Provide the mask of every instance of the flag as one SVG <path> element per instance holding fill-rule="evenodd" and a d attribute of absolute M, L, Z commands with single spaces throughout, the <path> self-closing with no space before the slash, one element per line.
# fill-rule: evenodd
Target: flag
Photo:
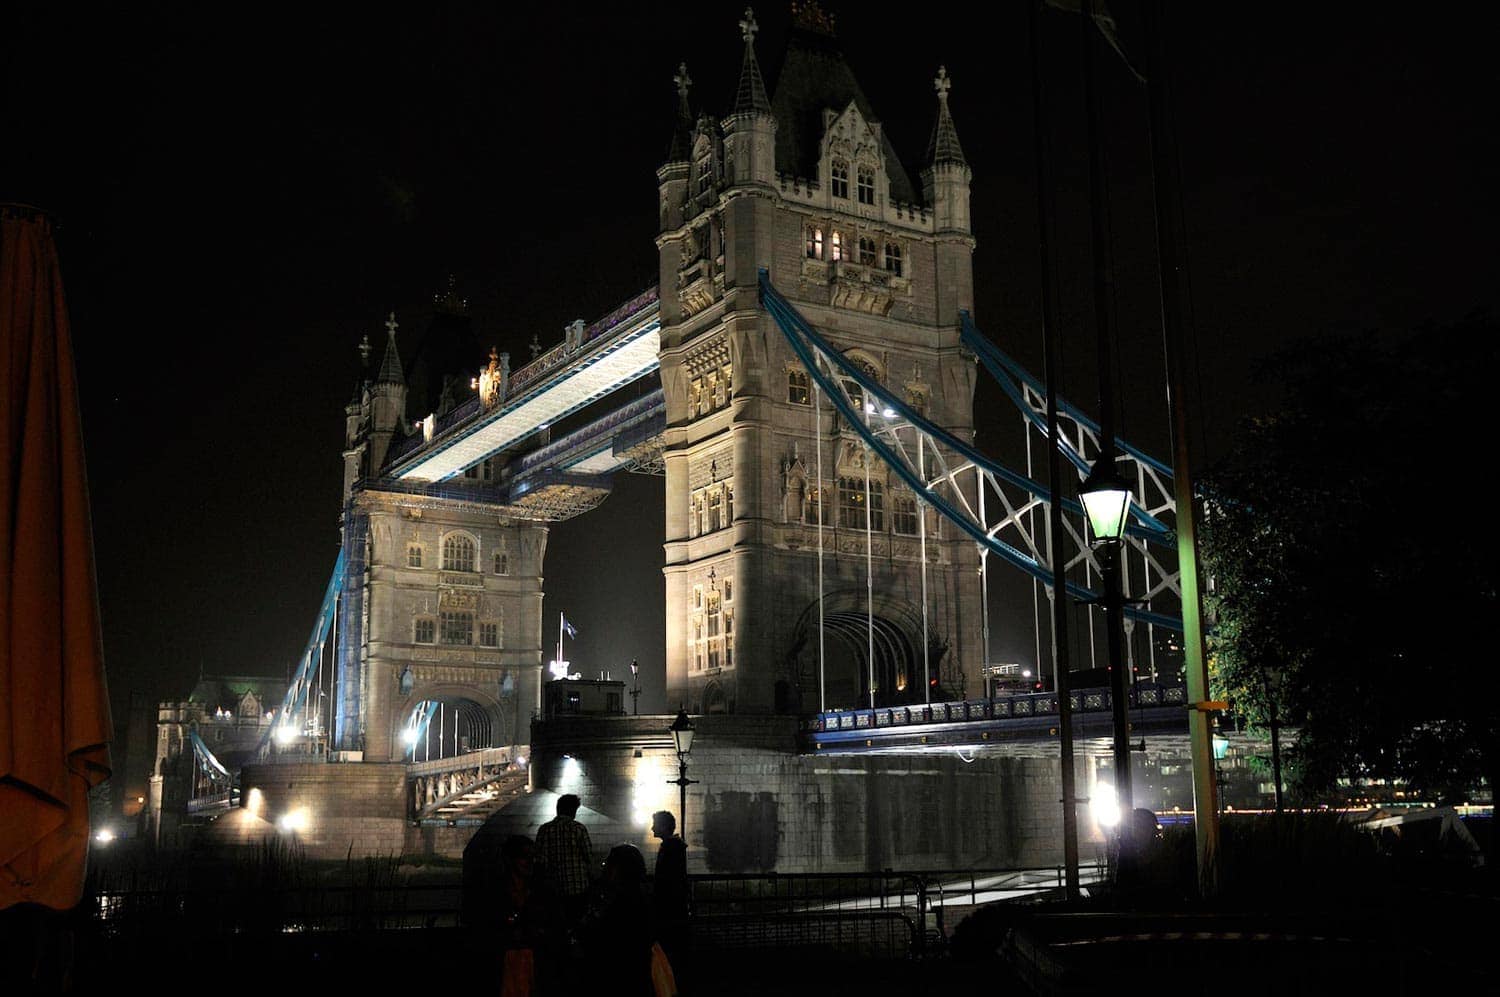
<path fill-rule="evenodd" d="M 576 639 L 577 633 L 576 627 L 568 621 L 567 621 L 564 615 L 562 619 L 563 630 L 569 638 Z"/>

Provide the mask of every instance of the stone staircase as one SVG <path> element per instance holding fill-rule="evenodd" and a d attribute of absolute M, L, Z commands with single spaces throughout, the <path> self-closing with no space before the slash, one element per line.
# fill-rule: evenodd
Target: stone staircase
<path fill-rule="evenodd" d="M 525 791 L 528 776 L 524 769 L 515 769 L 504 773 L 484 783 L 472 787 L 458 795 L 443 801 L 422 815 L 419 822 L 452 825 L 476 826 L 483 823 L 488 817 Z"/>

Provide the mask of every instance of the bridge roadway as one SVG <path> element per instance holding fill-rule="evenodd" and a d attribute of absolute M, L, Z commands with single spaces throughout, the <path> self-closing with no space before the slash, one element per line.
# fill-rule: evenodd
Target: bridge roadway
<path fill-rule="evenodd" d="M 1001 749 L 1012 755 L 1055 755 L 1058 728 L 1056 692 L 1038 692 L 963 701 L 819 713 L 803 722 L 800 739 L 805 754 L 911 754 L 932 751 Z M 1186 686 L 1138 682 L 1129 692 L 1128 714 L 1132 736 L 1185 736 L 1187 731 Z M 1080 752 L 1106 749 L 1112 734 L 1112 701 L 1109 688 L 1085 688 L 1071 691 L 1075 742 Z"/>

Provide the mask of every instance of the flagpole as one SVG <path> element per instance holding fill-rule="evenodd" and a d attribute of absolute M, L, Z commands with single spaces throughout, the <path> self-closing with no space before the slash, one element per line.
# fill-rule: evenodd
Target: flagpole
<path fill-rule="evenodd" d="M 563 659 L 563 624 L 565 617 L 563 611 L 559 611 L 559 620 L 558 639 L 556 661 L 561 662 Z"/>

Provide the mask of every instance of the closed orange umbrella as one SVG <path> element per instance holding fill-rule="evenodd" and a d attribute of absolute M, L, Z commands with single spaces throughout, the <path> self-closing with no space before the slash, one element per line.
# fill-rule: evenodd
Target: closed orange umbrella
<path fill-rule="evenodd" d="M 103 666 L 91 528 L 75 371 L 67 315 L 51 223 L 40 211 L 0 204 L 0 445 L 5 449 L 0 464 L 0 909 L 25 901 L 60 909 L 73 907 L 81 897 L 89 840 L 88 791 L 109 775 L 110 718 Z"/>

